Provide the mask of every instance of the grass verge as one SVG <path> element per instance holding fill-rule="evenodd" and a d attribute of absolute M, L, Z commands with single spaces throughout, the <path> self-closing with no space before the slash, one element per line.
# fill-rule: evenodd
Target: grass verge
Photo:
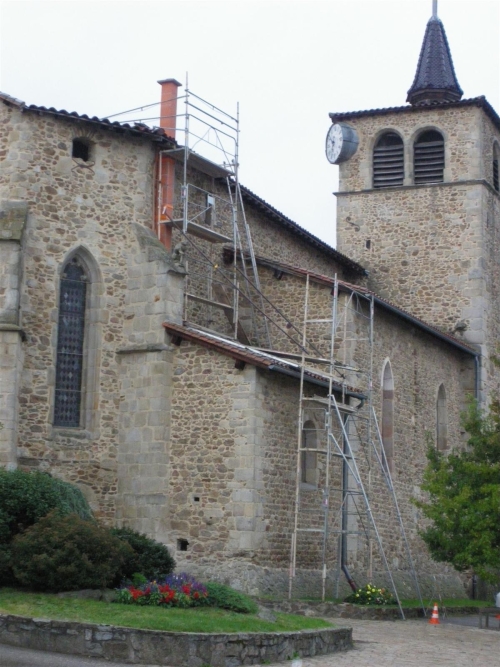
<path fill-rule="evenodd" d="M 427 608 L 431 608 L 436 601 L 439 607 L 453 608 L 468 607 L 482 607 L 495 605 L 492 600 L 487 601 L 483 600 L 474 600 L 466 598 L 463 599 L 451 598 L 444 599 L 440 601 L 436 597 L 429 600 L 424 598 L 424 604 Z M 416 599 L 404 599 L 400 601 L 403 608 L 421 608 L 420 600 Z M 295 601 L 317 603 L 321 602 L 321 598 L 300 598 Z M 342 599 L 326 599 L 325 602 L 333 604 L 341 604 L 345 601 Z M 381 608 L 376 605 L 359 605 L 360 607 Z M 384 605 L 387 608 L 398 608 L 398 604 Z M 263 600 L 273 600 L 273 598 L 261 596 Z"/>
<path fill-rule="evenodd" d="M 24 592 L 11 589 L 0 589 L 0 613 L 5 613 L 22 616 L 126 627 L 132 628 L 177 632 L 215 633 L 264 632 L 279 632 L 331 628 L 331 624 L 321 619 L 277 613 L 276 623 L 265 621 L 254 615 L 236 613 L 216 608 L 197 608 L 185 609 L 130 606 L 83 599 L 64 599 L 55 595 Z"/>
<path fill-rule="evenodd" d="M 435 602 L 441 607 L 451 608 L 456 607 L 478 607 L 491 606 L 492 602 L 480 600 L 462 599 L 450 598 L 441 600 L 432 598 L 432 600 L 428 601 L 424 599 L 424 604 L 431 609 Z M 416 608 L 421 606 L 420 600 L 415 599 L 409 600 L 402 600 L 401 604 L 403 608 Z"/>

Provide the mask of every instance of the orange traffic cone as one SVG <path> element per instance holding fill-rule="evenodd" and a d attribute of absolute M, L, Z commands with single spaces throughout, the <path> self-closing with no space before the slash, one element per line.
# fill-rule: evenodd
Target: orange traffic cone
<path fill-rule="evenodd" d="M 430 625 L 431 624 L 440 624 L 438 611 L 438 607 L 437 603 L 435 603 L 433 609 L 431 617 L 429 620 Z"/>

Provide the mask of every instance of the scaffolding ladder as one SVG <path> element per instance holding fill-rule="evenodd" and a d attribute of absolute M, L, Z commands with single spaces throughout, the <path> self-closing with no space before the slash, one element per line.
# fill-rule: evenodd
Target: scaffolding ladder
<path fill-rule="evenodd" d="M 371 578 L 373 556 L 372 551 L 375 545 L 403 619 L 404 614 L 370 499 L 376 476 L 379 486 L 382 480 L 392 504 L 397 526 L 392 527 L 399 531 L 404 544 L 409 569 L 417 595 L 423 605 L 420 589 L 372 401 L 372 385 L 374 298 L 368 291 L 340 282 L 335 275 L 330 318 L 310 317 L 310 283 L 307 275 L 305 291 L 297 441 L 295 500 L 289 575 L 289 597 L 292 597 L 298 554 L 310 558 L 311 553 L 318 554 L 321 567 L 321 598 L 325 600 L 328 565 L 332 563 L 337 539 L 335 590 L 337 598 L 341 567 L 349 577 L 346 559 L 348 538 L 366 538 L 368 578 Z M 306 366 L 306 351 L 309 328 L 322 327 L 323 337 L 329 328 L 329 355 L 324 384 L 328 387 L 326 396 L 311 395 L 306 389 L 306 373 L 316 369 Z M 353 346 L 359 352 L 364 363 L 360 367 L 353 364 Z M 317 442 L 311 442 L 309 431 L 313 432 Z M 339 290 L 342 286 L 342 298 L 339 302 Z M 316 471 L 313 480 L 310 468 Z"/>

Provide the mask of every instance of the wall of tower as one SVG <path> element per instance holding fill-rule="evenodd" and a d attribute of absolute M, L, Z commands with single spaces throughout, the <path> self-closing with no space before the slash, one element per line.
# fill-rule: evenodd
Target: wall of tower
<path fill-rule="evenodd" d="M 355 127 L 360 137 L 359 149 L 355 156 L 341 166 L 338 199 L 338 248 L 366 267 L 370 273 L 369 284 L 372 289 L 413 314 L 446 331 L 463 331 L 464 340 L 477 345 L 491 347 L 498 329 L 497 286 L 499 275 L 497 229 L 500 225 L 498 213 L 498 194 L 492 189 L 492 150 L 494 138 L 500 136 L 498 130 L 481 109 L 468 105 L 451 108 L 418 108 L 405 112 L 353 118 L 348 122 Z M 372 189 L 372 160 L 374 144 L 382 132 L 388 130 L 396 132 L 403 138 L 405 149 L 405 177 L 403 187 Z M 423 129 L 439 129 L 445 141 L 444 183 L 413 186 L 413 141 Z"/>

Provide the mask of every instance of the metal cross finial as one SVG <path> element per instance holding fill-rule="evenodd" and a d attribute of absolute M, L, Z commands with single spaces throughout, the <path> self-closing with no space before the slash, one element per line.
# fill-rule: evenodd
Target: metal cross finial
<path fill-rule="evenodd" d="M 435 18 L 437 18 L 438 13 L 438 9 L 437 4 L 438 6 L 438 2 L 437 0 L 433 0 L 432 5 L 432 16 Z"/>

